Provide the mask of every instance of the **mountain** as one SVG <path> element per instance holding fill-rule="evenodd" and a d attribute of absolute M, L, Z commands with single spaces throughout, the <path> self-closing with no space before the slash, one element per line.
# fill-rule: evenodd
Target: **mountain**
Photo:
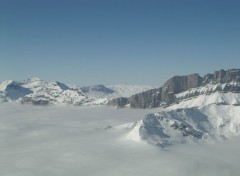
<path fill-rule="evenodd" d="M 193 74 L 185 76 L 174 76 L 165 82 L 162 87 L 150 90 L 134 95 L 129 98 L 120 98 L 114 99 L 108 103 L 123 107 L 128 104 L 133 108 L 144 108 L 159 107 L 157 113 L 149 113 L 139 121 L 122 125 L 122 127 L 129 129 L 126 135 L 126 138 L 138 142 L 145 142 L 163 147 L 176 144 L 197 142 L 198 143 L 211 142 L 215 140 L 222 140 L 231 138 L 240 134 L 240 69 L 219 70 L 211 74 L 207 74 L 203 77 L 199 76 L 199 74 Z"/>
<path fill-rule="evenodd" d="M 112 99 L 119 97 L 129 97 L 135 94 L 148 90 L 153 88 L 151 86 L 141 85 L 132 85 L 124 84 L 120 84 L 118 85 L 106 86 L 102 85 L 84 86 L 79 89 L 83 92 L 83 93 L 89 97 L 94 98 L 105 98 L 109 100 Z"/>
<path fill-rule="evenodd" d="M 163 147 L 179 143 L 194 142 L 200 143 L 205 142 L 211 142 L 215 140 L 222 140 L 234 137 L 240 134 L 240 94 L 230 92 L 226 93 L 222 92 L 216 92 L 208 95 L 201 95 L 196 98 L 185 100 L 165 108 L 160 109 L 159 112 L 147 114 L 142 120 L 126 125 L 121 125 L 126 127 L 130 130 L 126 136 L 127 139 L 139 142 L 145 142 Z"/>
<path fill-rule="evenodd" d="M 240 69 L 230 69 L 225 71 L 225 70 L 216 71 L 212 74 L 207 74 L 202 77 L 198 74 L 194 74 L 183 76 L 174 76 L 165 82 L 162 87 L 148 90 L 150 86 L 138 86 L 124 85 L 108 86 L 100 85 L 77 88 L 73 88 L 60 82 L 49 82 L 36 78 L 29 79 L 25 81 L 19 82 L 8 80 L 0 83 L 0 101 L 4 102 L 9 101 L 16 101 L 25 104 L 43 105 L 52 104 L 94 105 L 106 104 L 124 107 L 128 105 L 132 108 L 156 108 L 156 112 L 148 114 L 139 121 L 121 125 L 114 128 L 127 128 L 126 138 L 134 141 L 145 142 L 163 147 L 177 143 L 194 142 L 200 143 L 231 138 L 240 134 Z M 119 97 L 112 99 L 112 97 Z"/>
<path fill-rule="evenodd" d="M 22 103 L 23 104 L 45 105 L 52 104 L 69 104 L 80 105 L 86 103 L 93 102 L 93 100 L 89 98 L 85 95 L 78 89 L 73 89 L 62 83 L 58 82 L 51 82 L 49 83 L 43 80 L 37 78 L 33 78 L 25 81 L 20 82 L 12 81 L 5 81 L 0 84 L 1 97 L 0 99 L 3 101 L 17 101 Z"/>
<path fill-rule="evenodd" d="M 35 79 L 30 79 L 22 83 L 22 86 L 30 89 L 34 93 L 25 96 L 21 99 L 21 103 L 25 104 L 26 103 L 37 104 L 37 105 L 58 104 L 69 104 L 80 105 L 82 104 L 90 101 L 87 96 L 82 93 L 79 89 L 73 89 L 62 83 L 58 82 L 51 82 L 49 83 L 45 81 L 39 79 L 33 78 Z"/>
<path fill-rule="evenodd" d="M 212 74 L 207 74 L 203 77 L 196 73 L 194 74 L 183 76 L 173 76 L 163 84 L 163 86 L 155 89 L 151 89 L 147 91 L 136 94 L 128 98 L 123 97 L 114 99 L 107 103 L 114 106 L 123 107 L 129 104 L 130 108 L 150 108 L 167 106 L 178 103 L 183 100 L 196 97 L 200 95 L 204 95 L 213 93 L 218 92 L 240 92 L 240 69 L 230 69 L 226 71 L 224 70 L 216 71 Z"/>
<path fill-rule="evenodd" d="M 2 102 L 18 100 L 20 98 L 26 95 L 33 93 L 30 89 L 24 87 L 19 83 L 11 80 L 7 80 L 1 83 L 0 84 L 0 101 Z"/>
<path fill-rule="evenodd" d="M 227 105 L 228 106 L 220 105 L 212 104 L 212 105 L 195 108 L 188 108 L 173 110 L 166 110 L 156 113 L 151 114 L 147 114 L 143 119 L 138 122 L 134 123 L 130 132 L 128 133 L 127 138 L 136 141 L 145 141 L 152 144 L 156 144 L 161 146 L 165 146 L 178 143 L 192 142 L 193 141 L 198 142 L 202 142 L 216 140 L 220 140 L 230 138 L 234 136 L 239 135 L 240 113 L 240 107 Z"/>
<path fill-rule="evenodd" d="M 15 101 L 20 102 L 23 104 L 46 105 L 51 104 L 62 104 L 85 105 L 101 105 L 106 104 L 109 100 L 117 97 L 126 96 L 130 96 L 143 91 L 147 90 L 151 88 L 150 86 L 142 86 L 126 85 L 104 86 L 105 85 L 86 86 L 79 88 L 74 88 L 57 81 L 58 82 L 47 82 L 38 78 L 32 78 L 24 81 L 18 82 L 10 80 L 5 81 L 0 84 L 0 101 L 2 102 Z"/>

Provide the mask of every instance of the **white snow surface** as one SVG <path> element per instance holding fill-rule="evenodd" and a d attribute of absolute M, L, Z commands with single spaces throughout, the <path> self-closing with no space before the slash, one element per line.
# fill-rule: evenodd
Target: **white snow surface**
<path fill-rule="evenodd" d="M 220 105 L 212 104 L 212 105 L 195 108 L 191 108 L 176 110 L 164 110 L 160 112 L 156 113 L 147 114 L 144 118 L 136 123 L 136 124 L 127 136 L 127 138 L 136 141 L 145 141 L 149 143 L 165 146 L 178 143 L 195 142 L 210 142 L 214 140 L 221 140 L 226 138 L 230 138 L 234 136 L 238 136 L 240 131 L 240 106 L 226 105 Z"/>
<path fill-rule="evenodd" d="M 16 101 L 20 99 L 22 97 L 31 93 L 33 92 L 27 88 L 23 87 L 20 83 L 10 80 L 7 80 L 0 83 L 0 102 Z"/>
<path fill-rule="evenodd" d="M 24 103 L 30 103 L 42 101 L 48 102 L 50 104 L 75 104 L 73 105 L 91 104 L 95 105 L 99 102 L 103 103 L 103 100 L 97 100 L 90 98 L 89 98 L 85 95 L 78 89 L 74 89 L 67 86 L 62 83 L 58 82 L 47 82 L 38 78 L 32 78 L 30 79 L 25 80 L 27 81 L 20 82 L 16 82 L 11 80 L 5 81 L 0 84 L 0 101 L 20 101 Z"/>
<path fill-rule="evenodd" d="M 186 91 L 182 92 L 178 94 L 176 94 L 176 96 L 178 99 L 182 99 L 182 98 L 190 96 L 196 94 L 208 94 L 214 92 L 216 92 L 217 88 L 221 87 L 221 90 L 224 90 L 225 87 L 228 86 L 240 87 L 240 83 L 238 82 L 237 82 L 231 81 L 233 82 L 221 84 L 219 83 L 216 84 L 210 83 L 204 86 L 199 87 L 195 88 L 192 88 Z"/>
<path fill-rule="evenodd" d="M 135 122 L 131 131 L 127 134 L 126 138 L 136 141 L 143 141 L 165 147 L 169 145 L 178 143 L 205 142 L 210 142 L 216 140 L 221 140 L 227 138 L 231 138 L 234 136 L 238 136 L 240 131 L 240 97 L 239 93 L 221 93 L 217 92 L 209 95 L 201 95 L 190 99 L 186 99 L 165 109 L 162 109 L 160 112 L 147 114 L 142 120 Z"/>
<path fill-rule="evenodd" d="M 5 80 L 7 81 L 0 82 L 0 91 L 5 91 L 6 87 L 14 81 L 10 80 Z"/>
<path fill-rule="evenodd" d="M 217 104 L 232 105 L 240 105 L 240 93 L 234 93 L 230 92 L 226 93 L 220 92 L 214 92 L 216 93 L 208 94 L 204 94 L 186 99 L 181 100 L 178 104 L 174 104 L 168 107 L 168 109 L 172 109 L 187 108 L 196 107 L 205 106 L 213 104 Z"/>

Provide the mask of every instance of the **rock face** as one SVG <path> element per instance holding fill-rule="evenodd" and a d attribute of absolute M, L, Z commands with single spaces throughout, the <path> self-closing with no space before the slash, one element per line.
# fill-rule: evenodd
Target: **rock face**
<path fill-rule="evenodd" d="M 119 97 L 121 98 L 118 98 L 111 100 L 111 102 L 113 105 L 117 105 L 117 107 L 123 107 L 128 104 L 129 100 L 128 102 L 128 98 L 123 97 Z"/>
<path fill-rule="evenodd" d="M 167 93 L 171 92 L 175 94 L 180 92 L 185 91 L 191 88 L 195 88 L 201 86 L 201 85 L 203 78 L 198 75 L 200 74 L 191 74 L 193 75 L 181 76 L 175 76 L 166 81 L 162 87 L 163 87 L 164 93 Z"/>
<path fill-rule="evenodd" d="M 161 98 L 162 88 L 157 88 L 159 89 L 152 89 L 148 91 L 137 94 L 130 97 L 127 102 L 130 104 L 130 107 L 135 108 L 139 108 L 156 107 L 162 104 Z M 123 106 L 122 102 L 121 103 Z"/>
<path fill-rule="evenodd" d="M 228 83 L 232 81 L 234 81 L 239 82 L 240 80 L 240 69 L 230 69 L 226 71 L 225 70 L 215 71 L 214 74 L 208 74 L 204 76 L 203 80 L 203 84 L 207 84 L 211 82 L 214 83 L 219 83 L 223 84 L 224 83 Z"/>
<path fill-rule="evenodd" d="M 156 89 L 152 89 L 132 96 L 126 100 L 122 98 L 113 100 L 108 102 L 108 104 L 116 106 L 123 107 L 128 104 L 129 104 L 131 108 L 151 108 L 163 106 L 167 106 L 171 104 L 176 103 L 183 99 L 189 98 L 203 94 L 208 94 L 213 93 L 218 91 L 231 92 L 240 92 L 240 69 L 230 69 L 226 71 L 224 70 L 216 71 L 212 74 L 207 74 L 203 77 L 196 73 L 194 74 L 183 76 L 174 76 L 165 82 L 162 87 Z"/>

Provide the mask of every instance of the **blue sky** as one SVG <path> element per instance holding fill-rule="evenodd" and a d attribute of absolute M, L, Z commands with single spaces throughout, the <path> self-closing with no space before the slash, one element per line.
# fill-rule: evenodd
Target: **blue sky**
<path fill-rule="evenodd" d="M 22 80 L 31 77 L 38 77 L 50 81 L 61 81 L 65 83 L 87 85 L 103 83 L 107 85 L 119 83 L 161 85 L 165 80 L 173 75 L 183 75 L 197 72 L 203 74 L 224 68 L 240 68 L 240 0 L 234 0 L 20 0 L 0 0 L 0 82 L 7 79 Z"/>

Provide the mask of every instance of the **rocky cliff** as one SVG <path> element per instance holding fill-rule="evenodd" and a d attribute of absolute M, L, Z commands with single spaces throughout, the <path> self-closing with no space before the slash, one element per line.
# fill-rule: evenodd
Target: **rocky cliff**
<path fill-rule="evenodd" d="M 218 91 L 231 92 L 240 92 L 240 69 L 231 69 L 227 70 L 222 70 L 216 71 L 212 74 L 207 74 L 202 77 L 197 73 L 189 75 L 183 76 L 173 76 L 163 84 L 163 86 L 156 89 L 152 89 L 132 96 L 128 98 L 123 98 L 113 99 L 107 103 L 114 106 L 123 107 L 128 104 L 129 104 L 131 108 L 151 108 L 163 106 L 167 106 L 171 104 L 176 103 L 184 99 L 189 98 L 203 94 L 210 94 Z"/>

